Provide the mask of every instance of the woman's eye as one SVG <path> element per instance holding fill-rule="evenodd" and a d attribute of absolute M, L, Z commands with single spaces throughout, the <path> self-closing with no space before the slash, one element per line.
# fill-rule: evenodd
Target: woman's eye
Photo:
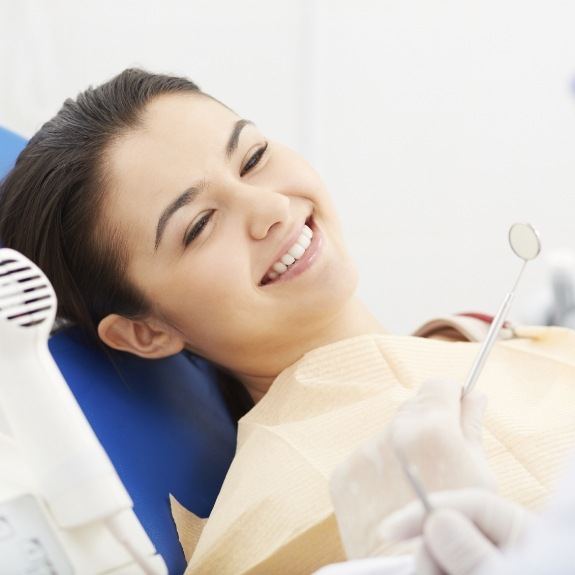
<path fill-rule="evenodd" d="M 213 214 L 213 210 L 201 218 L 197 224 L 184 234 L 183 243 L 186 248 L 197 236 L 199 236 L 211 218 Z"/>
<path fill-rule="evenodd" d="M 186 248 L 190 243 L 199 236 L 213 215 L 213 210 L 201 218 L 197 224 L 184 234 L 183 243 Z M 252 170 L 260 161 L 268 147 L 268 141 L 263 146 L 258 149 L 251 157 L 242 170 L 240 175 L 242 176 Z"/>
<path fill-rule="evenodd" d="M 253 154 L 248 162 L 244 167 L 240 174 L 241 177 L 252 169 L 258 164 L 266 150 L 268 146 L 267 141 L 266 144 L 260 148 Z"/>

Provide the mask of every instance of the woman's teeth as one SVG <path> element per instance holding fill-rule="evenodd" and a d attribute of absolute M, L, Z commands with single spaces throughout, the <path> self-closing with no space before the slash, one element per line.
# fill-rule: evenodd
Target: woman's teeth
<path fill-rule="evenodd" d="M 266 277 L 272 281 L 287 271 L 291 265 L 302 257 L 309 246 L 314 233 L 309 226 L 304 225 L 302 232 L 296 242 L 281 259 L 273 264 Z"/>

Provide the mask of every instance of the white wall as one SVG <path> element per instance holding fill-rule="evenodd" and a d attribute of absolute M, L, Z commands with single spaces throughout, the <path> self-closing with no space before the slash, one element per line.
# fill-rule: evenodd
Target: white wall
<path fill-rule="evenodd" d="M 324 1 L 324 42 L 322 48 L 322 111 L 318 131 L 321 135 L 320 167 L 338 198 L 346 222 L 349 240 L 364 272 L 361 290 L 383 320 L 397 330 L 409 329 L 428 315 L 470 309 L 495 311 L 521 266 L 506 246 L 508 224 L 520 220 L 532 221 L 539 229 L 547 252 L 564 245 L 575 249 L 575 101 L 571 89 L 575 73 L 575 3 L 562 1 L 489 0 L 467 1 L 454 0 Z M 543 261 L 530 263 L 518 295 L 528 295 L 543 273 Z"/>
<path fill-rule="evenodd" d="M 84 0 L 0 0 L 0 122 L 29 136 L 57 111 L 65 98 L 75 95 L 89 85 L 96 85 L 130 66 L 140 66 L 155 71 L 187 75 L 205 91 L 220 99 L 240 114 L 252 119 L 272 137 L 279 138 L 291 145 L 300 145 L 302 138 L 301 116 L 304 103 L 300 96 L 302 49 L 305 33 L 302 18 L 301 0 L 244 0 L 237 2 L 230 0 L 100 0 L 96 2 Z"/>
<path fill-rule="evenodd" d="M 334 193 L 344 221 L 347 239 L 361 271 L 360 292 L 388 329 L 405 333 L 431 315 L 473 309 L 494 313 L 520 266 L 506 244 L 507 229 L 513 221 L 530 220 L 539 227 L 547 254 L 557 248 L 575 249 L 575 101 L 573 94 L 575 71 L 575 2 L 555 0 L 242 0 L 134 1 L 0 0 L 0 122 L 29 135 L 57 110 L 63 99 L 132 65 L 188 75 L 202 87 L 260 125 L 271 136 L 299 150 L 316 166 Z M 545 279 L 544 259 L 528 266 L 513 315 L 526 315 L 530 299 Z"/>

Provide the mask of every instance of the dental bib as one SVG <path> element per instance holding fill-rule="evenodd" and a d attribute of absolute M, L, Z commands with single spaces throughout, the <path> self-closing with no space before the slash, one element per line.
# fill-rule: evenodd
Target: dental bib
<path fill-rule="evenodd" d="M 384 429 L 400 405 L 414 395 L 423 380 L 435 378 L 464 380 L 487 328 L 478 319 L 449 317 L 429 322 L 415 333 L 421 337 L 372 334 L 351 338 L 313 350 L 281 373 L 262 400 L 240 420 L 237 452 L 209 520 L 198 519 L 174 502 L 173 513 L 189 564 L 185 574 L 308 574 L 324 565 L 345 560 L 329 489 L 329 479 L 334 468 L 366 441 Z M 502 331 L 503 338 L 495 346 L 477 385 L 490 399 L 484 421 L 484 447 L 490 465 L 497 478 L 500 495 L 531 508 L 538 508 L 546 499 L 565 457 L 575 444 L 575 332 L 565 328 L 545 327 L 519 327 Z M 435 335 L 447 340 L 455 333 L 469 341 L 441 341 L 420 336 Z"/>

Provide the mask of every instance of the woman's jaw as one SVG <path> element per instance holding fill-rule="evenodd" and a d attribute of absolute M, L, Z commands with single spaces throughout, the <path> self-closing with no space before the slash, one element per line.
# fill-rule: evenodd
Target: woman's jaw
<path fill-rule="evenodd" d="M 354 295 L 333 317 L 329 318 L 322 324 L 317 324 L 316 330 L 302 329 L 300 338 L 294 341 L 289 354 L 285 354 L 283 364 L 276 363 L 276 369 L 269 373 L 245 373 L 232 370 L 234 376 L 243 383 L 256 404 L 265 395 L 278 375 L 285 369 L 303 357 L 307 352 L 348 338 L 375 333 L 385 334 L 383 327 L 362 302 Z"/>

